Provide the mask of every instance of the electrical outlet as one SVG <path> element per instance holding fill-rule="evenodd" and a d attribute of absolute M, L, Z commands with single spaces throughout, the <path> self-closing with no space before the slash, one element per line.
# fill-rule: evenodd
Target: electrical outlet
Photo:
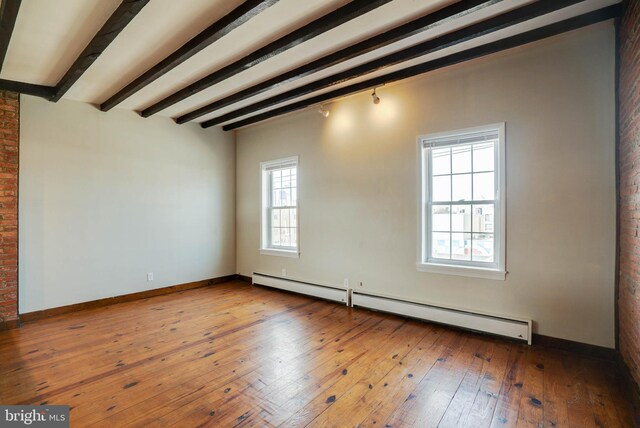
<path fill-rule="evenodd" d="M 350 287 L 349 286 L 349 280 L 348 278 L 344 278 L 343 281 L 343 286 L 346 288 Z"/>
<path fill-rule="evenodd" d="M 147 281 L 152 281 L 154 280 L 154 276 L 153 272 L 149 272 L 148 274 L 147 272 Z"/>
<path fill-rule="evenodd" d="M 286 277 L 287 276 L 286 269 L 284 268 L 282 268 L 281 273 L 282 277 Z"/>
<path fill-rule="evenodd" d="M 362 287 L 363 286 L 363 282 L 361 282 L 363 281 L 359 282 L 359 286 Z"/>

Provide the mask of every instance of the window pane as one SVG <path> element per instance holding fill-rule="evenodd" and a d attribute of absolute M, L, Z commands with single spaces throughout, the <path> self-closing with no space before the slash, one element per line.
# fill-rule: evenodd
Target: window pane
<path fill-rule="evenodd" d="M 496 130 L 487 128 L 477 140 L 470 139 L 470 135 L 452 133 L 444 137 L 438 136 L 437 144 L 423 149 L 422 160 L 428 162 L 429 175 L 424 179 L 428 190 L 425 194 L 430 199 L 422 201 L 425 211 L 427 229 L 422 242 L 427 251 L 426 262 L 442 260 L 442 263 L 461 266 L 486 266 L 490 263 L 494 263 L 501 249 L 494 236 L 501 228 L 500 203 L 504 202 L 497 199 L 502 193 L 498 194 L 497 155 L 500 148 L 499 138 L 496 137 Z M 464 144 L 457 143 L 461 137 L 468 138 Z M 430 241 L 424 242 L 425 237 Z"/>
<path fill-rule="evenodd" d="M 452 173 L 464 173 L 471 172 L 471 145 L 466 145 L 464 146 L 455 146 L 451 148 L 452 152 Z"/>
<path fill-rule="evenodd" d="M 282 202 L 284 206 L 290 206 L 292 205 L 291 188 L 287 188 L 282 190 L 281 197 Z"/>
<path fill-rule="evenodd" d="M 432 258 L 446 259 L 450 259 L 450 233 L 432 233 Z"/>
<path fill-rule="evenodd" d="M 473 251 L 472 256 L 474 261 L 485 262 L 494 262 L 494 238 L 493 234 L 473 234 Z"/>
<path fill-rule="evenodd" d="M 280 230 L 281 234 L 281 238 L 280 245 L 284 247 L 289 247 L 290 245 L 290 236 L 288 230 L 288 228 L 281 228 Z"/>
<path fill-rule="evenodd" d="M 297 209 L 293 208 L 286 208 L 284 209 L 274 209 L 272 212 L 272 240 L 271 245 L 273 246 L 297 248 L 297 243 L 296 239 L 297 233 L 297 221 L 296 217 L 297 213 Z"/>
<path fill-rule="evenodd" d="M 277 165 L 278 161 L 273 161 L 271 165 L 267 165 L 263 170 L 263 176 L 267 181 L 265 188 L 269 193 L 262 196 L 267 205 L 262 208 L 266 211 L 266 217 L 262 217 L 264 222 L 263 227 L 268 228 L 267 242 L 262 243 L 265 247 L 284 248 L 296 248 L 297 226 L 296 209 L 286 207 L 295 207 L 297 203 L 297 167 L 282 167 Z"/>
<path fill-rule="evenodd" d="M 473 175 L 473 194 L 474 200 L 493 200 L 495 196 L 494 177 L 494 172 L 490 172 L 488 173 L 478 173 Z"/>
<path fill-rule="evenodd" d="M 271 230 L 271 245 L 274 246 L 280 246 L 281 239 L 280 238 L 280 228 L 278 227 L 273 227 Z"/>
<path fill-rule="evenodd" d="M 432 206 L 432 216 L 431 227 L 432 231 L 436 231 L 447 232 L 451 230 L 450 225 L 450 206 L 436 205 L 438 206 Z"/>
<path fill-rule="evenodd" d="M 287 169 L 282 171 L 282 186 L 283 188 L 287 188 L 291 187 L 291 181 L 290 170 Z"/>
<path fill-rule="evenodd" d="M 452 207 L 451 226 L 451 230 L 455 232 L 471 232 L 471 206 L 467 205 L 454 205 Z"/>
<path fill-rule="evenodd" d="M 451 243 L 452 251 L 452 259 L 457 260 L 471 260 L 471 234 L 467 233 L 452 233 Z"/>
<path fill-rule="evenodd" d="M 482 233 L 494 233 L 494 204 L 483 204 L 479 205 L 473 205 L 473 232 Z"/>
<path fill-rule="evenodd" d="M 472 197 L 471 174 L 464 174 L 462 175 L 456 175 L 452 176 L 452 201 L 470 201 Z"/>
<path fill-rule="evenodd" d="M 272 214 L 271 225 L 273 227 L 279 227 L 281 226 L 280 219 L 280 210 L 272 210 L 271 216 Z"/>
<path fill-rule="evenodd" d="M 483 143 L 474 145 L 473 150 L 473 168 L 474 172 L 490 171 L 494 171 L 494 143 Z"/>
<path fill-rule="evenodd" d="M 431 154 L 432 158 L 432 175 L 450 174 L 451 161 L 450 154 L 450 148 L 444 148 L 442 149 L 433 149 Z"/>
<path fill-rule="evenodd" d="M 442 176 L 438 177 L 433 177 L 432 182 L 432 193 L 433 191 L 432 200 L 433 202 L 450 201 L 451 199 L 451 176 Z"/>
<path fill-rule="evenodd" d="M 274 191 L 273 204 L 276 207 L 287 206 L 291 206 L 291 188 L 284 188 L 279 190 Z"/>
<path fill-rule="evenodd" d="M 281 212 L 281 226 L 285 228 L 290 227 L 291 223 L 290 222 L 290 210 L 288 209 L 282 209 Z"/>
<path fill-rule="evenodd" d="M 273 190 L 280 189 L 282 186 L 281 175 L 281 171 L 277 170 L 271 172 L 272 188 Z"/>

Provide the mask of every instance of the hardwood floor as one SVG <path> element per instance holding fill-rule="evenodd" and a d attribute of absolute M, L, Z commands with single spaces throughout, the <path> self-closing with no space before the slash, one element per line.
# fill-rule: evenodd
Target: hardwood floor
<path fill-rule="evenodd" d="M 69 314 L 25 324 L 21 329 L 0 333 L 0 404 L 70 404 L 72 427 L 95 426 L 283 426 L 344 427 L 351 426 L 532 427 L 632 427 L 632 411 L 620 388 L 614 363 L 555 350 L 529 346 L 398 317 L 366 311 L 237 282 L 229 283 Z"/>

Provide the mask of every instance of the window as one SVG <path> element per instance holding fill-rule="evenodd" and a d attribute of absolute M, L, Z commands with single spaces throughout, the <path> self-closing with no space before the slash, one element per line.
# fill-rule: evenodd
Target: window
<path fill-rule="evenodd" d="M 420 241 L 418 270 L 449 274 L 497 279 L 505 279 L 505 273 L 504 124 L 418 137 L 421 166 L 420 187 L 422 200 L 420 206 Z"/>
<path fill-rule="evenodd" d="M 298 257 L 298 229 L 297 206 L 297 173 L 298 157 L 293 157 L 261 163 L 262 179 L 262 236 L 261 253 L 265 254 Z"/>

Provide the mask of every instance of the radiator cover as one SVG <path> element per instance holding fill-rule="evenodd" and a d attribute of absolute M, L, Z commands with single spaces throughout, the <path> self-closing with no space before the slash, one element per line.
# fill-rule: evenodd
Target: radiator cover
<path fill-rule="evenodd" d="M 348 290 L 324 285 L 314 284 L 292 279 L 278 277 L 256 273 L 254 273 L 252 277 L 253 284 L 257 284 L 316 297 L 324 299 L 348 304 Z"/>
<path fill-rule="evenodd" d="M 532 321 L 530 320 L 491 315 L 427 304 L 413 302 L 355 291 L 352 294 L 352 305 L 411 317 L 459 327 L 471 330 L 484 332 L 525 341 L 530 345 L 532 338 Z"/>

